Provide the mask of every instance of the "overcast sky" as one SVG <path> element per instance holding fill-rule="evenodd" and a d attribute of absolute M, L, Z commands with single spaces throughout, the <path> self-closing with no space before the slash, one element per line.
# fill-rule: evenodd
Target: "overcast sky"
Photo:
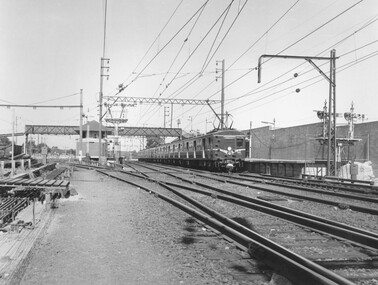
<path fill-rule="evenodd" d="M 378 119 L 376 108 L 378 84 L 376 68 L 378 64 L 378 1 L 374 0 L 287 0 L 283 1 L 269 0 L 160 0 L 108 0 L 105 57 L 110 59 L 109 80 L 104 80 L 104 96 L 114 96 L 120 83 L 128 87 L 117 96 L 198 99 L 220 99 L 221 81 L 218 77 L 216 62 L 225 59 L 225 110 L 231 114 L 234 128 L 247 129 L 251 120 L 254 127 L 265 126 L 261 121 L 275 122 L 278 128 L 319 122 L 314 110 L 321 110 L 328 97 L 329 84 L 305 59 L 266 59 L 262 71 L 262 82 L 258 85 L 256 67 L 260 54 L 314 56 L 329 56 L 332 49 L 336 49 L 337 61 L 336 90 L 337 112 L 347 112 L 353 100 L 356 112 L 366 114 L 370 122 Z M 0 63 L 0 104 L 79 105 L 79 91 L 83 88 L 85 112 L 94 120 L 98 120 L 98 101 L 100 86 L 100 60 L 103 54 L 105 0 L 0 0 Z M 28 124 L 79 125 L 79 109 L 38 109 L 16 108 L 17 128 L 20 132 Z M 188 131 L 192 128 L 203 132 L 212 128 L 215 117 L 209 106 L 189 106 L 173 105 L 173 127 L 177 127 L 177 120 L 181 121 L 180 127 Z M 164 106 L 144 105 L 126 108 L 127 126 L 163 127 L 164 123 Z M 2 133 L 12 131 L 12 111 L 1 106 L 0 129 Z M 53 136 L 45 139 L 50 146 L 72 147 L 75 138 Z M 329 61 L 315 61 L 325 73 L 329 73 Z M 166 107 L 166 125 L 170 125 L 170 110 Z M 111 115 L 119 117 L 120 107 L 114 107 Z M 219 114 L 220 104 L 212 106 Z M 338 119 L 339 125 L 347 122 L 343 119 Z"/>

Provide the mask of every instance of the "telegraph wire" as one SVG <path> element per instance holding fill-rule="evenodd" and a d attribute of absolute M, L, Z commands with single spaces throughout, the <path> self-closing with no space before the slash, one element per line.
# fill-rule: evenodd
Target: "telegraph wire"
<path fill-rule="evenodd" d="M 63 96 L 48 100 L 36 102 L 35 103 L 31 103 L 31 105 L 39 104 L 44 103 L 45 103 L 58 100 L 61 99 L 70 97 L 75 96 L 81 94 L 79 93 L 75 93 L 73 94 L 68 95 L 64 96 Z"/>
<path fill-rule="evenodd" d="M 264 84 L 247 93 L 236 98 L 230 99 L 227 100 L 231 100 L 235 101 L 245 97 L 259 93 L 276 87 L 280 85 L 289 81 L 293 80 L 295 78 L 291 78 L 282 82 L 261 90 L 259 90 L 265 86 L 266 86 L 284 76 L 292 72 L 296 69 L 305 64 L 307 64 L 304 62 L 284 73 Z M 330 49 L 335 47 L 337 46 L 355 34 L 359 32 L 372 24 L 378 20 L 377 16 L 376 16 L 366 24 L 349 35 L 339 41 L 321 52 L 316 55 L 317 56 L 321 55 L 322 54 Z M 328 63 L 324 63 L 320 65 L 320 67 L 326 64 Z M 308 72 L 302 73 L 302 75 L 307 73 L 310 71 L 306 71 Z M 354 52 L 354 49 L 353 51 L 350 52 Z M 373 43 L 376 41 L 372 42 Z"/>
<path fill-rule="evenodd" d="M 170 22 L 173 17 L 174 16 L 181 5 L 183 1 L 183 0 L 180 1 L 180 2 L 175 9 L 171 15 L 168 20 L 165 24 L 162 29 L 151 44 L 148 49 L 143 56 L 137 65 L 134 69 L 133 74 L 138 69 L 140 65 L 151 49 L 156 42 L 159 38 L 163 32 Z M 130 78 L 131 74 L 129 77 Z"/>
<path fill-rule="evenodd" d="M 226 19 L 231 7 L 231 4 L 228 8 L 226 13 L 224 17 L 223 16 L 223 21 L 221 23 L 217 33 L 216 34 L 214 38 L 212 43 L 205 60 L 204 61 L 202 68 L 200 70 L 201 74 L 205 69 L 206 68 L 205 66 L 207 61 L 214 46 L 222 29 Z M 232 2 L 231 3 L 232 5 Z"/>
<path fill-rule="evenodd" d="M 322 28 L 330 23 L 353 8 L 364 1 L 365 0 L 361 0 L 356 3 L 352 5 L 335 16 L 318 27 L 316 29 L 305 35 L 290 45 L 282 50 L 278 53 L 276 54 L 278 55 L 282 53 L 292 47 L 305 39 Z"/>
<path fill-rule="evenodd" d="M 314 33 L 325 26 L 351 9 L 362 2 L 364 1 L 362 0 L 361 0 L 342 12 L 337 15 L 320 26 L 311 32 L 302 37 L 298 40 L 292 44 L 290 45 L 280 52 L 281 53 L 286 50 L 292 47 L 300 42 Z M 232 84 L 228 84 L 227 87 L 231 85 Z M 237 80 L 232 83 L 233 85 Z M 248 73 L 252 71 L 251 69 Z M 242 57 L 244 55 L 243 53 Z M 244 75 L 241 76 L 244 77 Z"/>
<path fill-rule="evenodd" d="M 280 16 L 280 17 L 255 43 L 240 56 L 237 58 L 227 70 L 239 60 L 243 56 L 255 45 L 269 32 L 288 14 L 299 1 L 300 0 L 298 0 L 287 10 L 286 10 L 284 14 Z M 175 97 L 182 92 L 191 85 L 202 76 L 200 74 L 191 78 L 190 80 L 177 90 L 171 95 Z M 240 77 L 239 76 L 239 80 L 250 73 L 253 70 L 250 70 L 244 74 Z M 246 0 L 243 5 L 242 9 L 239 12 L 237 16 L 239 16 L 239 15 L 241 11 L 245 6 L 248 0 Z M 220 92 L 218 90 L 216 93 L 211 96 L 210 97 L 210 98 L 216 95 L 216 94 Z M 236 17 L 232 25 L 233 25 L 237 18 L 238 17 Z M 232 84 L 228 84 L 226 87 L 230 86 Z M 215 83 L 214 82 L 213 80 L 210 84 L 211 84 Z M 180 91 L 180 93 L 176 93 Z M 214 56 L 215 52 L 213 55 Z"/>
<path fill-rule="evenodd" d="M 206 33 L 201 40 L 197 45 L 183 64 L 177 72 L 176 74 L 167 85 L 169 86 L 177 77 L 177 73 L 178 75 L 190 59 L 202 44 L 207 37 L 208 37 L 210 33 L 214 28 L 218 22 L 222 19 L 223 15 L 226 14 L 227 16 L 227 12 L 233 4 L 234 0 L 232 0 L 230 4 L 226 7 L 222 13 L 211 27 Z M 189 82 L 194 80 L 202 76 L 201 72 L 199 72 L 199 73 L 190 79 Z M 164 89 L 160 95 L 161 96 L 167 89 L 168 88 Z M 174 96 L 172 95 L 167 98 L 175 98 L 177 95 Z M 150 117 L 154 115 L 152 113 Z"/>
<path fill-rule="evenodd" d="M 125 85 L 126 86 L 123 85 L 125 82 L 119 85 L 119 89 L 118 90 L 114 96 L 117 96 L 138 79 L 139 77 L 143 72 L 155 59 L 173 40 L 195 16 L 198 12 L 202 10 L 205 5 L 210 1 L 208 0 L 190 17 L 190 18 L 171 38 L 157 53 L 144 67 L 129 84 Z M 117 98 L 111 105 L 110 107 L 112 107 L 118 100 Z M 106 115 L 107 111 L 103 114 L 102 118 Z"/>
<path fill-rule="evenodd" d="M 210 0 L 207 0 L 189 19 L 171 38 L 153 57 L 142 69 L 132 81 L 122 89 L 122 91 L 127 87 L 138 79 L 139 75 L 143 73 L 143 72 L 156 58 L 173 40 L 173 39 L 177 37 L 177 36 L 191 21 L 203 8 L 209 1 Z M 119 91 L 118 94 L 120 93 Z"/>
<path fill-rule="evenodd" d="M 290 8 L 283 13 L 268 29 L 268 30 L 259 37 L 249 48 L 232 63 L 226 70 L 227 71 L 237 62 L 249 51 L 267 34 L 287 15 L 297 4 L 300 0 L 297 0 L 293 5 L 289 7 Z M 230 86 L 243 78 L 250 73 L 253 69 L 249 69 L 247 72 L 242 75 L 237 79 L 231 83 L 227 84 L 225 87 L 226 88 Z M 211 98 L 220 92 L 220 90 L 218 90 L 209 97 L 210 98 Z M 246 3 L 243 5 L 243 9 Z M 211 82 L 214 83 L 214 81 Z M 198 95 L 199 94 L 195 95 L 198 96 Z"/>
<path fill-rule="evenodd" d="M 214 51 L 212 56 L 208 62 L 205 68 L 209 65 L 210 61 L 215 55 L 218 50 L 227 36 L 230 31 L 234 25 L 236 21 L 240 15 L 246 5 L 248 1 L 249 0 L 245 0 L 244 4 L 243 5 L 239 11 L 235 18 L 226 32 L 221 41 L 218 45 L 218 46 L 215 51 Z"/>
<path fill-rule="evenodd" d="M 245 94 L 235 98 L 229 99 L 226 101 L 234 101 L 259 93 L 270 90 L 295 79 L 294 77 L 290 77 L 290 78 L 284 81 L 280 82 L 276 84 L 263 89 L 251 91 Z M 378 39 L 358 48 L 354 49 L 339 56 L 340 58 L 344 56 L 371 45 L 377 42 L 378 42 Z M 297 66 L 285 73 L 281 76 L 280 77 L 289 73 L 298 68 L 300 66 Z M 313 71 L 314 70 L 308 70 L 300 74 L 301 76 Z M 323 63 L 318 66 L 321 67 L 325 65 L 329 63 Z M 279 78 L 277 76 L 276 78 L 267 83 L 268 84 L 277 79 Z M 301 64 L 302 65 L 306 63 Z"/>
<path fill-rule="evenodd" d="M 289 9 L 285 11 L 285 13 L 280 16 L 269 28 L 266 32 L 259 37 L 249 48 L 232 63 L 225 71 L 229 71 L 232 66 L 238 61 L 249 51 L 267 34 L 287 15 L 297 4 L 300 0 L 297 0 Z M 231 85 L 240 80 L 250 73 L 253 69 L 249 69 L 249 70 L 237 79 L 231 83 L 226 85 L 225 88 L 226 88 Z M 211 98 L 220 92 L 221 91 L 216 91 L 216 92 L 212 94 L 209 98 Z M 214 83 L 216 81 L 212 81 L 206 88 L 210 85 Z M 246 0 L 242 8 L 244 8 L 245 5 L 247 1 Z M 192 107 L 192 108 L 187 111 L 189 111 L 195 107 Z M 194 97 L 196 97 L 200 94 L 198 94 Z"/>
<path fill-rule="evenodd" d="M 314 33 L 323 27 L 342 15 L 359 4 L 365 0 L 360 0 L 360 1 L 351 6 L 335 16 L 314 30 L 302 37 L 301 38 L 278 53 L 279 54 L 283 52 L 292 47 L 298 43 Z M 368 23 L 355 32 L 351 35 L 342 40 L 337 43 L 338 44 L 350 37 L 354 35 L 357 32 L 365 28 L 375 22 L 378 19 L 375 19 Z M 231 85 L 235 83 L 248 74 L 243 74 L 243 75 L 232 82 L 225 87 L 226 88 Z M 265 98 L 269 97 L 285 90 L 289 88 L 287 88 L 277 92 L 275 92 L 271 95 L 266 96 L 257 100 L 259 101 Z M 242 107 L 240 107 L 229 110 L 232 111 L 242 108 L 246 105 Z M 211 98 L 218 93 L 220 92 L 218 91 L 211 96 L 208 98 Z M 282 75 L 277 78 L 269 82 L 270 83 L 275 80 L 283 76 L 284 75 Z M 235 99 L 230 99 L 227 101 L 233 101 L 234 103 Z M 257 90 L 264 86 L 261 86 L 254 90 Z M 248 73 L 256 69 L 257 68 L 255 68 L 250 71 L 246 73 Z M 290 79 L 286 81 L 289 81 L 293 79 Z M 254 102 L 251 103 L 255 103 L 255 100 Z M 249 105 L 250 103 L 246 104 Z M 240 99 L 240 97 L 237 98 Z M 266 62 L 269 60 L 265 61 Z M 340 69 L 339 72 L 341 71 Z"/>
<path fill-rule="evenodd" d="M 322 76 L 320 75 L 316 75 L 318 76 L 313 77 L 301 82 L 301 83 L 293 85 L 290 86 L 275 92 L 269 94 L 255 100 L 247 103 L 245 104 L 241 107 L 237 107 L 229 111 L 239 110 L 251 104 L 253 104 L 260 101 L 275 95 L 284 91 L 286 91 L 295 88 L 295 87 L 318 78 Z M 345 64 L 340 66 L 337 71 L 337 73 L 340 73 L 345 70 L 355 65 L 373 57 L 378 55 L 378 50 L 377 50 L 361 58 L 356 61 L 349 62 Z M 301 86 L 301 90 L 323 81 L 323 79 L 321 79 L 302 87 Z M 286 94 L 285 96 L 296 93 L 293 91 L 289 93 L 291 94 Z"/>
<path fill-rule="evenodd" d="M 154 97 L 165 80 L 167 76 L 170 72 L 173 66 L 177 59 L 192 33 L 198 22 L 205 8 L 205 6 L 204 6 L 194 23 L 185 39 L 182 44 L 180 48 L 172 62 L 167 71 L 160 84 L 160 85 L 155 92 L 153 97 Z M 159 96 L 160 97 L 162 94 L 159 95 Z M 178 75 L 179 73 L 175 74 Z"/>
<path fill-rule="evenodd" d="M 229 67 L 230 68 L 237 62 L 248 52 L 263 38 L 282 20 L 296 5 L 299 1 L 300 0 L 297 0 L 289 9 L 285 11 L 285 13 L 280 16 L 269 28 L 266 32 L 261 35 L 254 43 L 233 62 Z M 227 70 L 228 72 L 228 69 Z"/>
<path fill-rule="evenodd" d="M 215 26 L 220 20 L 226 12 L 227 11 L 229 10 L 234 0 L 231 1 L 231 2 L 222 13 L 211 27 L 203 37 L 192 52 L 180 68 L 177 73 L 181 72 L 181 71 L 185 66 L 190 59 L 202 44 L 207 37 L 208 37 L 210 33 L 214 28 Z M 176 76 L 174 76 L 171 80 L 168 85 L 169 85 L 175 80 Z M 162 94 L 164 93 L 166 89 L 162 92 Z M 201 74 L 199 71 L 199 75 Z"/>
<path fill-rule="evenodd" d="M 173 60 L 167 71 L 161 81 L 159 85 L 155 91 L 152 97 L 155 97 L 156 94 L 165 81 L 166 78 L 170 72 L 178 57 L 180 55 L 192 32 L 196 26 L 206 6 L 203 6 L 203 8 L 196 19 L 191 28 L 188 34 L 185 38 L 179 50 Z M 183 77 L 181 76 L 177 76 L 181 73 L 179 71 L 178 73 L 174 73 L 176 77 L 176 79 L 181 78 Z M 148 113 L 153 107 L 154 106 L 150 105 L 147 110 L 146 113 Z M 166 86 L 166 90 L 168 88 L 170 83 L 169 82 Z M 161 97 L 162 93 L 160 93 L 158 97 Z"/>
<path fill-rule="evenodd" d="M 221 41 L 218 45 L 216 49 L 213 53 L 213 54 L 209 60 L 207 60 L 209 55 L 211 51 L 216 39 L 214 40 L 213 44 L 210 49 L 207 57 L 204 62 L 204 64 L 201 70 L 200 74 L 202 74 L 209 64 L 212 59 L 215 55 L 218 50 L 228 34 L 238 18 L 240 14 L 244 8 L 248 1 L 249 0 L 246 0 L 243 5 L 238 12 L 238 13 L 228 29 L 223 37 Z M 197 79 L 198 79 L 201 77 L 199 76 Z M 197 93 L 197 95 L 195 97 L 199 95 Z M 176 97 L 177 95 L 173 96 Z M 211 82 L 214 83 L 214 81 Z M 219 92 L 218 90 L 217 94 Z M 223 23 L 222 24 L 223 26 Z M 217 35 L 218 37 L 218 34 Z M 207 61 L 207 64 L 206 62 Z"/>

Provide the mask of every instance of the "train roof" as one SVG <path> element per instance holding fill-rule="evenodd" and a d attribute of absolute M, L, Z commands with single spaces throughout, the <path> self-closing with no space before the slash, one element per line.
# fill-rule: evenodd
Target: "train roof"
<path fill-rule="evenodd" d="M 235 135 L 242 136 L 246 136 L 244 132 L 234 129 L 216 129 L 211 131 L 206 134 L 200 135 L 199 136 L 183 137 L 182 139 L 178 139 L 178 138 L 169 143 L 161 144 L 157 146 L 156 147 L 160 147 L 169 145 L 173 143 L 176 143 L 180 141 L 186 141 L 194 139 L 198 139 L 209 136 L 209 135 L 216 136 L 223 136 L 221 135 L 230 136 Z M 151 147 L 154 148 L 156 148 L 155 147 Z"/>
<path fill-rule="evenodd" d="M 219 130 L 214 130 L 207 133 L 206 135 L 212 134 L 213 135 L 244 135 L 245 137 L 245 134 L 241 131 L 234 129 L 221 129 Z"/>

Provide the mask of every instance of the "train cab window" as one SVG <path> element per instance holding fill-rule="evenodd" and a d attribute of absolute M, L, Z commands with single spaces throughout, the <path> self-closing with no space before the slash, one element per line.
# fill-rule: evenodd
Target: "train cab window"
<path fill-rule="evenodd" d="M 186 142 L 186 149 L 189 150 L 189 142 Z"/>
<path fill-rule="evenodd" d="M 239 147 L 237 148 L 242 147 L 243 147 L 243 141 L 245 141 L 241 138 L 237 138 L 236 141 L 236 147 Z"/>

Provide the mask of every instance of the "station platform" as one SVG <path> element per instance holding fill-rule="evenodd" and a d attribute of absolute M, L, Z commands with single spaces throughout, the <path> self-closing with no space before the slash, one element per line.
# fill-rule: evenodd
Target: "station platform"
<path fill-rule="evenodd" d="M 315 164 L 315 161 L 305 160 L 299 160 L 277 159 L 271 159 L 249 158 L 245 158 L 245 170 L 249 172 L 260 174 L 266 174 L 274 176 L 287 177 L 294 177 L 299 178 L 304 172 L 304 168 L 308 165 Z"/>

